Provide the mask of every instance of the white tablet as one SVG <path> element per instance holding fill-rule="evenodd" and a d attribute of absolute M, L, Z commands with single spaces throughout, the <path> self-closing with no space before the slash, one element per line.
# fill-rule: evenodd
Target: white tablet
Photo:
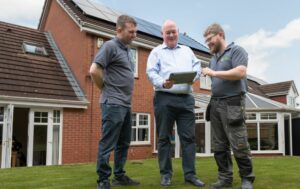
<path fill-rule="evenodd" d="M 170 80 L 174 81 L 174 84 L 191 83 L 192 83 L 197 73 L 196 71 L 191 71 L 193 72 L 181 72 L 171 73 L 169 77 L 169 81 Z"/>

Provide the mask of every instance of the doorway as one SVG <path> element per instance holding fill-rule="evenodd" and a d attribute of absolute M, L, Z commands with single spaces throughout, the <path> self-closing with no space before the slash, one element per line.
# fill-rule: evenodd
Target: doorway
<path fill-rule="evenodd" d="M 15 167 L 26 166 L 27 164 L 27 157 L 28 136 L 27 131 L 28 133 L 28 122 L 29 108 L 14 108 L 13 121 L 13 127 L 12 142 L 11 163 L 11 167 Z"/>

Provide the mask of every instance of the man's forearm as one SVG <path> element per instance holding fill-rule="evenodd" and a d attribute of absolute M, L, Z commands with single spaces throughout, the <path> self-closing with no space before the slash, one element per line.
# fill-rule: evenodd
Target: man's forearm
<path fill-rule="evenodd" d="M 90 69 L 90 74 L 93 81 L 100 90 L 102 90 L 103 86 L 103 69 L 99 66 L 97 64 L 93 63 Z"/>

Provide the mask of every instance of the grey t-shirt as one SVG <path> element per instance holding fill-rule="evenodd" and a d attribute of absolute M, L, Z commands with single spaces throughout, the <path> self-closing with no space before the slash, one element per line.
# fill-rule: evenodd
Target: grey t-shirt
<path fill-rule="evenodd" d="M 248 63 L 248 54 L 242 47 L 235 45 L 232 43 L 228 45 L 224 52 L 224 53 L 219 56 L 216 55 L 212 57 L 210 64 L 210 68 L 213 70 L 218 71 L 226 71 L 241 65 L 243 65 L 247 67 Z M 227 80 L 219 78 L 213 77 L 212 78 L 212 95 L 213 97 L 224 98 L 238 95 L 243 94 L 247 92 L 247 79 L 246 77 L 240 80 Z"/>
<path fill-rule="evenodd" d="M 131 107 L 131 103 L 133 87 L 134 83 L 134 65 L 132 60 L 132 56 L 129 49 L 117 38 L 114 38 L 104 43 L 96 55 L 93 62 L 99 64 L 103 69 L 103 75 L 104 83 L 102 93 L 100 100 L 100 103 L 112 104 L 123 105 L 121 106 Z"/>

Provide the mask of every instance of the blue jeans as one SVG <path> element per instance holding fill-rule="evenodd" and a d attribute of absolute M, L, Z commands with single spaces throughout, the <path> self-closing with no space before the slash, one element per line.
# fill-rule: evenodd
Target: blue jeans
<path fill-rule="evenodd" d="M 125 174 L 124 167 L 127 158 L 127 154 L 131 139 L 131 108 L 118 105 L 108 104 L 101 104 L 102 118 L 102 137 L 100 141 L 99 140 L 97 163 L 97 172 L 99 176 L 99 182 L 106 180 L 111 176 L 112 170 L 109 164 L 110 153 L 114 150 L 115 151 L 114 158 L 114 173 L 115 177 L 120 177 Z"/>
<path fill-rule="evenodd" d="M 195 135 L 195 120 L 194 107 L 195 103 L 194 99 L 192 95 L 186 94 L 179 95 L 163 92 L 156 92 L 154 99 L 155 117 L 158 136 L 158 158 L 161 176 L 172 177 L 172 173 L 173 173 L 171 157 L 172 155 L 172 146 L 171 141 L 174 124 L 176 122 L 179 137 L 182 151 L 182 167 L 184 172 L 184 176 L 186 180 L 191 178 L 196 175 L 195 166 L 195 156 L 196 152 Z"/>

